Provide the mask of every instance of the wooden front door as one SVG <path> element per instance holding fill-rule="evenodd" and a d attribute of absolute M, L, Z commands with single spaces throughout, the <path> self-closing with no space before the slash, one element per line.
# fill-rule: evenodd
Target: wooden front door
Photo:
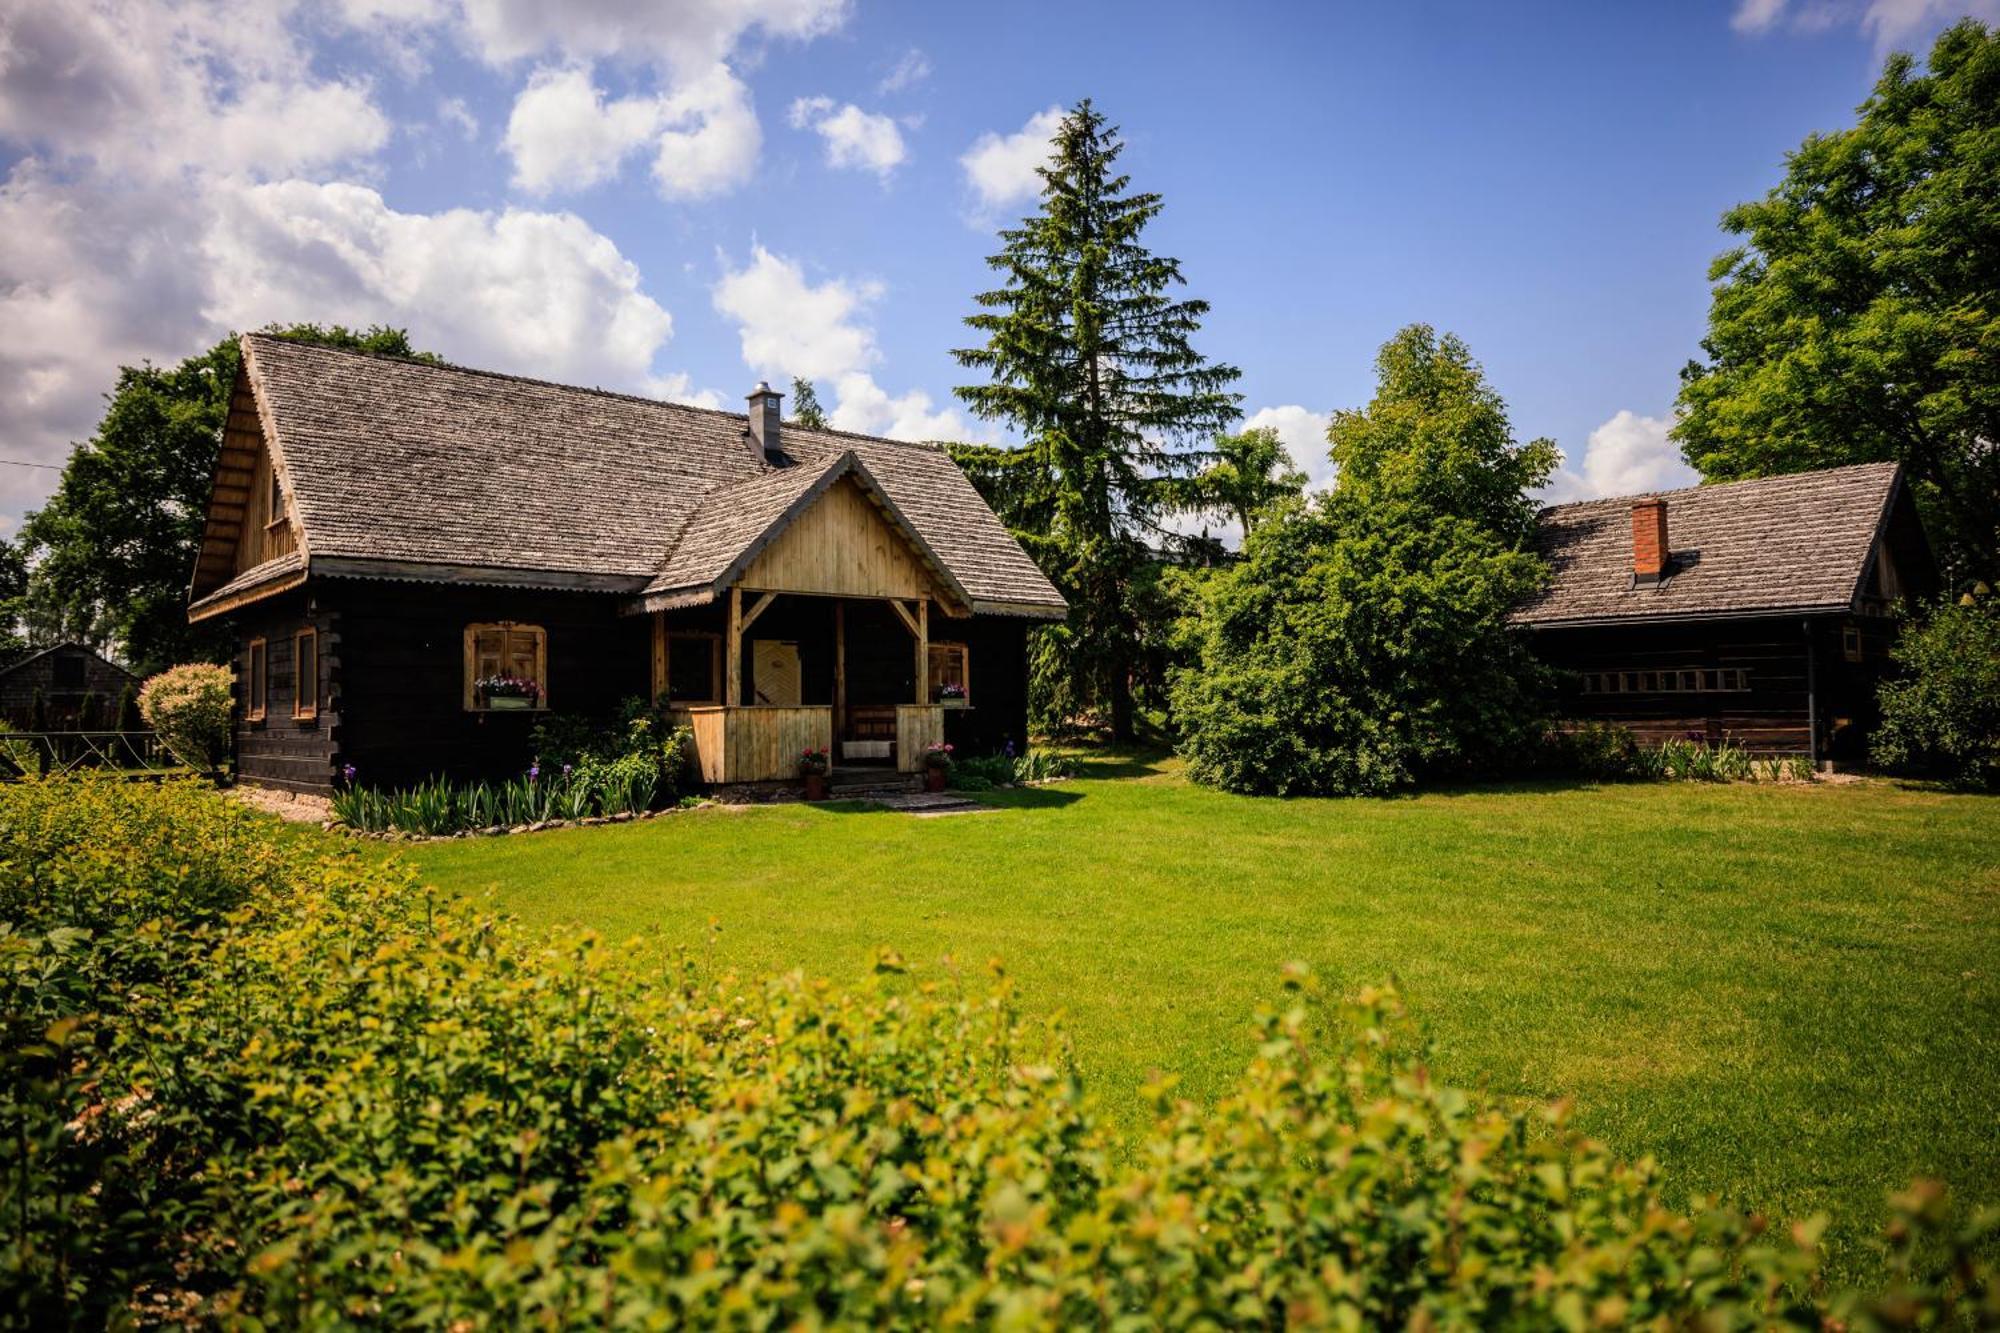
<path fill-rule="evenodd" d="M 752 647 L 753 675 L 756 704 L 787 706 L 801 705 L 802 679 L 798 644 L 793 641 L 771 640 L 754 640 Z"/>

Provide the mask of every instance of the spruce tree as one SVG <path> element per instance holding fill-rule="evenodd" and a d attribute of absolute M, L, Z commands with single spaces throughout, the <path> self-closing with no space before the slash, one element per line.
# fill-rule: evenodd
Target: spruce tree
<path fill-rule="evenodd" d="M 956 390 L 976 416 L 1012 426 L 1023 437 L 1028 474 L 1010 521 L 1026 533 L 1045 570 L 1072 604 L 1067 627 L 1044 641 L 1039 657 L 1044 695 L 1060 695 L 1069 706 L 1106 708 L 1118 740 L 1132 736 L 1131 671 L 1141 644 L 1131 597 L 1135 577 L 1167 534 L 1159 522 L 1177 500 L 1173 484 L 1211 461 L 1200 445 L 1238 419 L 1237 368 L 1208 360 L 1191 345 L 1209 304 L 1178 295 L 1185 283 L 1178 260 L 1150 253 L 1141 234 L 1164 206 L 1160 194 L 1130 191 L 1130 178 L 1115 171 L 1122 140 L 1086 98 L 1068 113 L 1054 136 L 1050 161 L 1042 168 L 1041 210 L 1000 233 L 1003 249 L 988 260 L 1003 282 L 974 298 L 982 309 L 966 322 L 987 338 L 983 346 L 954 351 L 960 365 L 987 372 L 990 381 Z"/>
<path fill-rule="evenodd" d="M 824 411 L 817 397 L 815 386 L 809 379 L 794 377 L 792 383 L 792 413 L 794 424 L 811 429 L 826 429 L 828 424 Z"/>

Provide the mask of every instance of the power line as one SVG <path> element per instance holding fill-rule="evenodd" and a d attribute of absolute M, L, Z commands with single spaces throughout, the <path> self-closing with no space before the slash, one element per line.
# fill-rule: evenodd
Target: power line
<path fill-rule="evenodd" d="M 21 460 L 5 459 L 0 459 L 0 465 L 7 465 L 54 470 L 64 470 L 62 465 L 55 465 Z"/>

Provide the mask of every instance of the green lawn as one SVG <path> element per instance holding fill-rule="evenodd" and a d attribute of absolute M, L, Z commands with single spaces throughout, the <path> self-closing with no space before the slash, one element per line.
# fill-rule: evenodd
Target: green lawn
<path fill-rule="evenodd" d="M 432 882 L 497 899 L 531 925 L 576 922 L 671 949 L 720 922 L 720 963 L 750 972 L 799 968 L 843 980 L 861 975 L 880 944 L 929 970 L 947 954 L 971 970 L 1002 957 L 1030 1011 L 1064 1013 L 1082 1066 L 1112 1119 L 1130 1125 L 1145 1113 L 1136 1092 L 1153 1070 L 1178 1072 L 1185 1093 L 1213 1097 L 1249 1058 L 1248 1018 L 1288 960 L 1306 960 L 1342 989 L 1395 976 L 1436 1044 L 1442 1077 L 1509 1097 L 1574 1098 L 1581 1125 L 1629 1156 L 1656 1155 L 1676 1192 L 1720 1191 L 1784 1218 L 1833 1209 L 1838 1267 L 1866 1271 L 1885 1192 L 1922 1172 L 1946 1178 L 1960 1194 L 2000 1203 L 2000 800 L 1870 784 L 1811 787 L 1655 785 L 1475 789 L 1389 800 L 1287 801 L 1228 797 L 1189 786 L 1167 765 L 1098 765 L 1095 775 L 1056 787 L 994 796 L 1001 813 L 926 819 L 856 807 L 708 809 L 642 824 L 424 845 L 413 856 Z"/>

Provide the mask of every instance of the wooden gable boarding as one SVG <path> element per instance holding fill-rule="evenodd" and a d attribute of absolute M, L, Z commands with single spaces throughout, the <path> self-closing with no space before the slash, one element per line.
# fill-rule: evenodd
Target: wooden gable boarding
<path fill-rule="evenodd" d="M 191 590 L 197 600 L 255 567 L 301 550 L 292 486 L 258 402 L 247 367 L 237 375 L 214 474 L 205 528 Z"/>
<path fill-rule="evenodd" d="M 772 539 L 746 568 L 739 581 L 743 589 L 834 596 L 916 600 L 932 594 L 936 582 L 907 537 L 889 522 L 874 499 L 850 475 L 842 477 Z"/>

